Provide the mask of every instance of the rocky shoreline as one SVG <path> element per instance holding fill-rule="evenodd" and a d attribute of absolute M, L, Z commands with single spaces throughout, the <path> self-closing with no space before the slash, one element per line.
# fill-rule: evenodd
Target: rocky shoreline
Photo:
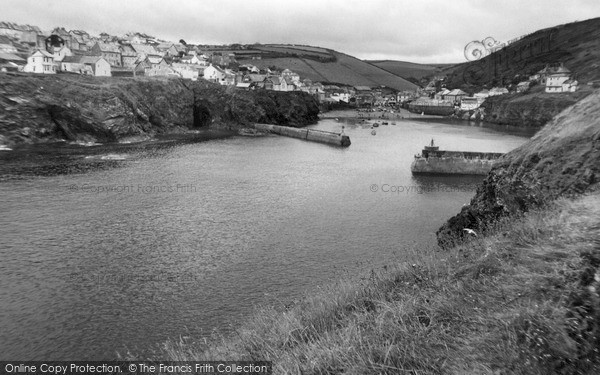
<path fill-rule="evenodd" d="M 298 127 L 318 122 L 318 104 L 314 98 L 304 92 L 278 92 L 262 90 L 248 91 L 229 88 L 203 81 L 186 81 L 181 79 L 135 78 L 105 78 L 70 75 L 36 76 L 14 73 L 2 73 L 0 77 L 0 147 L 9 148 L 23 144 L 47 143 L 65 140 L 71 142 L 116 142 L 126 139 L 143 139 L 162 134 L 181 133 L 202 129 L 223 129 L 238 130 L 257 122 Z"/>
<path fill-rule="evenodd" d="M 597 120 L 600 116 L 600 91 L 596 91 L 576 104 L 564 110 L 534 136 L 529 142 L 505 155 L 497 162 L 485 179 L 468 206 L 463 207 L 460 213 L 452 218 L 437 232 L 438 242 L 442 247 L 449 247 L 462 240 L 465 235 L 464 228 L 483 230 L 504 217 L 522 213 L 544 205 L 558 197 L 579 195 L 597 189 L 600 178 L 600 125 Z"/>

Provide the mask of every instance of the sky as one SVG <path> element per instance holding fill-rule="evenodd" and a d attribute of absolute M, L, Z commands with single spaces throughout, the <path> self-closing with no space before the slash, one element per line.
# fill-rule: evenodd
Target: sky
<path fill-rule="evenodd" d="M 115 35 L 138 31 L 166 40 L 177 42 L 181 39 L 193 44 L 272 43 L 300 44 L 330 48 L 362 59 L 375 60 L 397 60 L 421 63 L 453 63 L 465 61 L 464 48 L 469 42 L 490 37 L 502 42 L 545 28 L 576 21 L 600 17 L 600 0 L 411 0 L 146 0 L 1 0 L 0 20 L 38 26 L 46 32 L 59 25 L 68 29 L 83 29 L 94 35 L 104 32 Z"/>

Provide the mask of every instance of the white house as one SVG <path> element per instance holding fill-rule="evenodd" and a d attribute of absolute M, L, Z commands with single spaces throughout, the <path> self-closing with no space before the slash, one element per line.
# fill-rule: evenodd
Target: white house
<path fill-rule="evenodd" d="M 94 75 L 91 66 L 86 65 L 81 62 L 81 56 L 66 56 L 60 63 L 60 71 L 64 72 L 80 74 L 89 75 Z"/>
<path fill-rule="evenodd" d="M 507 94 L 509 93 L 508 89 L 507 89 L 503 87 L 495 87 L 491 89 L 490 88 L 488 96 L 494 96 Z"/>
<path fill-rule="evenodd" d="M 171 66 L 173 70 L 179 74 L 182 78 L 187 79 L 194 81 L 198 79 L 200 75 L 200 69 L 195 65 L 179 63 L 172 63 Z"/>
<path fill-rule="evenodd" d="M 56 67 L 54 64 L 54 59 L 53 55 L 44 50 L 36 49 L 27 59 L 27 63 L 22 71 L 26 72 L 44 74 L 56 74 Z"/>
<path fill-rule="evenodd" d="M 224 84 L 221 82 L 225 82 L 226 74 L 224 70 L 211 64 L 204 71 L 203 78 L 209 81 Z"/>
<path fill-rule="evenodd" d="M 292 82 L 298 82 L 300 81 L 300 77 L 299 74 L 295 73 L 288 69 L 284 69 L 281 74 L 284 79 L 288 79 L 287 78 L 291 79 Z"/>
<path fill-rule="evenodd" d="M 557 68 L 553 69 L 548 69 L 549 71 L 547 72 L 545 90 L 546 93 L 558 93 L 563 92 L 563 85 L 566 81 L 570 81 L 570 77 L 571 73 L 569 69 L 565 68 L 562 64 Z M 571 91 L 571 87 L 570 82 L 567 86 L 568 91 Z"/>
<path fill-rule="evenodd" d="M 104 58 L 99 56 L 81 56 L 80 62 L 85 65 L 91 67 L 94 76 L 111 76 L 111 66 L 108 61 Z"/>
<path fill-rule="evenodd" d="M 204 62 L 206 61 L 200 58 L 196 55 L 186 55 L 181 58 L 181 63 L 191 64 L 195 64 L 197 65 L 206 63 Z"/>
<path fill-rule="evenodd" d="M 576 80 L 570 79 L 568 80 L 563 82 L 562 85 L 562 91 L 565 92 L 575 92 L 578 88 L 578 81 Z"/>

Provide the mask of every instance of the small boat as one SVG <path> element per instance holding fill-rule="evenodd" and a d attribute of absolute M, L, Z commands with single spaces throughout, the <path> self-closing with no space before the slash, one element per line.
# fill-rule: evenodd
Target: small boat
<path fill-rule="evenodd" d="M 376 135 L 376 130 L 372 130 L 371 134 L 374 135 Z"/>
<path fill-rule="evenodd" d="M 396 125 L 396 122 L 392 122 L 391 125 Z"/>
<path fill-rule="evenodd" d="M 382 122 L 382 125 L 388 125 L 388 122 Z"/>
<path fill-rule="evenodd" d="M 371 126 L 375 127 L 379 127 L 379 123 L 375 123 Z"/>

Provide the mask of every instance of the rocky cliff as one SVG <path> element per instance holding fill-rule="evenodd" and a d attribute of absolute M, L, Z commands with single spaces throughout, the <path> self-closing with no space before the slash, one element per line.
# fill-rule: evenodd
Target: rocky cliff
<path fill-rule="evenodd" d="M 571 106 L 591 93 L 591 89 L 587 87 L 577 92 L 571 93 L 550 94 L 544 92 L 544 87 L 540 86 L 533 88 L 531 92 L 524 94 L 520 93 L 507 95 L 495 96 L 486 99 L 482 105 L 485 115 L 485 121 L 503 125 L 507 125 L 519 127 L 540 128 L 550 121 L 555 116 L 565 109 Z"/>
<path fill-rule="evenodd" d="M 463 228 L 483 230 L 497 219 L 513 214 L 521 213 L 561 196 L 577 195 L 598 188 L 600 179 L 600 89 L 560 113 L 534 136 L 530 141 L 499 159 L 478 189 L 470 204 L 464 207 L 459 214 L 450 219 L 437 233 L 439 243 L 443 248 L 464 238 Z"/>
<path fill-rule="evenodd" d="M 148 137 L 163 133 L 181 132 L 201 128 L 238 128 L 257 122 L 293 126 L 303 126 L 316 122 L 318 118 L 318 105 L 312 97 L 302 92 L 242 91 L 202 81 L 193 82 L 177 79 L 139 78 L 106 78 L 66 75 L 39 76 L 2 73 L 0 77 L 0 145 L 12 146 L 24 143 L 48 142 L 59 140 L 112 142 L 128 137 Z"/>

